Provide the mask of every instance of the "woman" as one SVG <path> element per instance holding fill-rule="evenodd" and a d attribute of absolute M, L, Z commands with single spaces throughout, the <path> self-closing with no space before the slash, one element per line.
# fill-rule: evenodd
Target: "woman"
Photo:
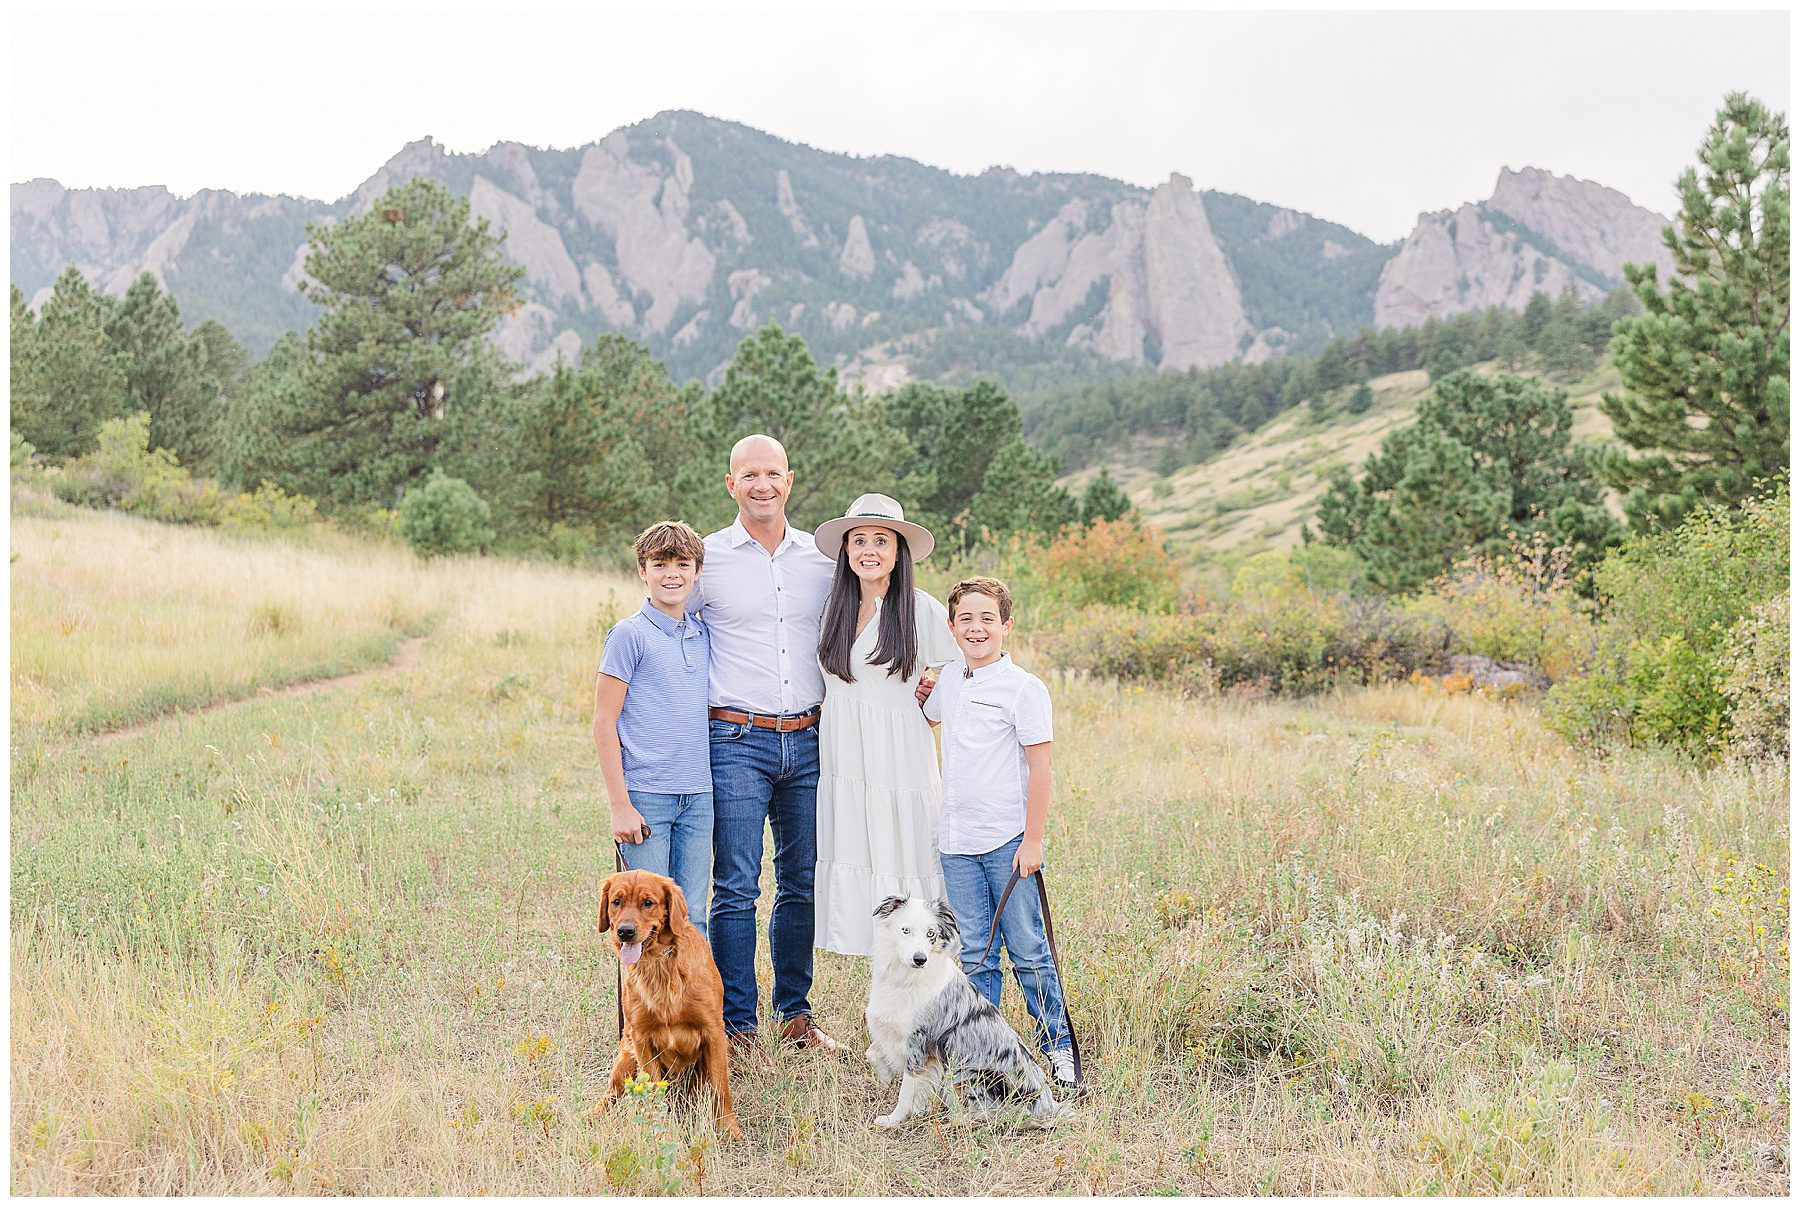
<path fill-rule="evenodd" d="M 913 694 L 927 665 L 941 665 L 957 655 L 943 604 L 913 586 L 913 565 L 931 554 L 935 540 L 924 527 L 906 521 L 900 504 L 881 494 L 859 496 L 843 517 L 823 524 L 815 533 L 816 548 L 838 562 L 822 620 L 818 654 L 827 685 L 820 722 L 820 776 L 817 795 L 818 859 L 815 878 L 815 945 L 846 955 L 871 953 L 874 906 L 888 896 L 942 897 L 944 888 L 937 848 L 939 775 L 934 738 Z"/>

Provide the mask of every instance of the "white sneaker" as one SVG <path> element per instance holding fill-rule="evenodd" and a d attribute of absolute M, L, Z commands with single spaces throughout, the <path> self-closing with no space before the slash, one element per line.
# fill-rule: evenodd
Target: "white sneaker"
<path fill-rule="evenodd" d="M 1072 1048 L 1066 1047 L 1053 1050 L 1048 1055 L 1053 1077 L 1059 1088 L 1072 1089 L 1076 1087 L 1075 1065 Z"/>

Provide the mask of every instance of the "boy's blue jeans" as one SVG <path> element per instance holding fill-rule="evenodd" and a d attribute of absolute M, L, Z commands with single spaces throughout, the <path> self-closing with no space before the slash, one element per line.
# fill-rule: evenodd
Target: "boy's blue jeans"
<path fill-rule="evenodd" d="M 819 774 L 818 727 L 783 732 L 709 719 L 710 754 L 714 791 L 714 880 L 711 907 L 711 947 L 723 981 L 725 1029 L 731 1034 L 757 1031 L 756 926 L 765 823 L 773 835 L 776 891 L 769 927 L 769 943 L 774 977 L 772 1006 L 781 1021 L 811 1012 L 808 1000 L 813 970 L 814 907 L 813 894 L 816 859 L 816 791 Z"/>
<path fill-rule="evenodd" d="M 708 929 L 707 912 L 713 853 L 714 806 L 712 793 L 673 794 L 628 790 L 629 798 L 652 832 L 643 842 L 619 844 L 625 864 L 630 870 L 645 870 L 667 876 L 674 880 L 686 899 L 690 919 L 705 938 Z"/>
<path fill-rule="evenodd" d="M 1037 1029 L 1039 1046 L 1045 1054 L 1072 1044 L 1065 1021 L 1063 994 L 1049 947 L 1035 886 L 1023 878 L 1013 889 L 1000 920 L 1000 934 L 984 961 L 982 954 L 993 926 L 995 907 L 1011 876 L 1014 856 L 1022 841 L 1022 835 L 981 856 L 939 852 L 949 901 L 961 931 L 963 968 L 985 999 L 998 1006 L 1001 994 L 1000 949 L 1004 947 Z"/>

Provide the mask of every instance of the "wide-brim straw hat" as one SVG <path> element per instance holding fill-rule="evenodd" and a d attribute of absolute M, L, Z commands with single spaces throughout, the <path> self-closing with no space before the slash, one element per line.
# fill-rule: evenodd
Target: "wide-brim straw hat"
<path fill-rule="evenodd" d="M 822 552 L 835 559 L 847 533 L 857 527 L 870 526 L 886 528 L 904 536 L 914 562 L 922 561 L 934 550 L 935 540 L 930 531 L 918 524 L 905 520 L 903 508 L 895 499 L 882 494 L 870 493 L 860 496 L 852 502 L 843 517 L 825 522 L 814 533 L 815 545 Z"/>

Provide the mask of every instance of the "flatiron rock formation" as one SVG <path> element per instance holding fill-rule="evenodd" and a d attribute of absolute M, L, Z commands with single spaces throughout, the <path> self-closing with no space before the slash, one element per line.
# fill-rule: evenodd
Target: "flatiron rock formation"
<path fill-rule="evenodd" d="M 1595 299 L 1621 284 L 1624 263 L 1656 263 L 1665 276 L 1673 263 L 1660 235 L 1669 220 L 1633 204 L 1623 194 L 1594 183 L 1528 168 L 1518 171 L 1503 168 L 1491 199 L 1420 217 L 1419 224 L 1382 271 L 1375 295 L 1374 317 L 1377 327 L 1412 326 L 1431 318 L 1500 306 L 1521 310 L 1535 291 L 1556 295 L 1571 285 L 1583 299 Z"/>

